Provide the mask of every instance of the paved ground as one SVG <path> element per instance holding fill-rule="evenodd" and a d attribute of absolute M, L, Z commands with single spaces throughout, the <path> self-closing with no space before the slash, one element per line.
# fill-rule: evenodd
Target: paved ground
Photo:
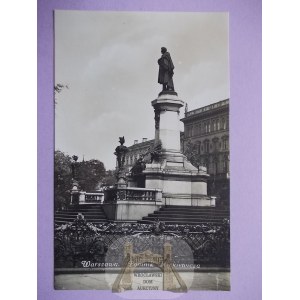
<path fill-rule="evenodd" d="M 99 274 L 63 274 L 55 275 L 55 289 L 74 290 L 109 290 L 111 289 L 107 274 L 101 273 Z M 195 273 L 185 272 L 180 273 L 182 278 L 187 285 L 189 290 L 217 290 L 230 291 L 230 272 L 197 272 Z M 115 278 L 113 274 L 113 278 Z"/>

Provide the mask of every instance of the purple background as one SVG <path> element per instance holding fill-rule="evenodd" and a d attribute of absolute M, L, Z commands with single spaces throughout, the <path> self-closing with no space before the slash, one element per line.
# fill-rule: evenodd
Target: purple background
<path fill-rule="evenodd" d="M 203 291 L 191 291 L 176 299 L 205 299 L 256 300 L 261 299 L 261 80 L 261 0 L 255 0 L 148 0 L 107 1 L 93 0 L 38 0 L 38 300 L 45 300 L 70 299 L 74 300 L 113 299 L 123 299 L 109 291 L 56 291 L 53 287 L 54 276 L 53 271 L 53 162 L 54 142 L 54 123 L 53 90 L 54 85 L 53 28 L 53 9 L 78 10 L 138 11 L 229 12 L 230 27 L 230 100 L 231 196 L 231 292 Z M 158 291 L 156 299 L 160 299 Z"/>

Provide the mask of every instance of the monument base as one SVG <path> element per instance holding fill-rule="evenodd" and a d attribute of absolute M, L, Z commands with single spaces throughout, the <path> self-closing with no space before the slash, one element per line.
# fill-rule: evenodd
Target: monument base
<path fill-rule="evenodd" d="M 148 189 L 132 187 L 121 188 L 115 187 L 105 191 L 105 198 L 103 208 L 105 213 L 109 220 L 116 221 L 133 221 L 142 220 L 143 217 L 158 210 L 162 207 L 162 200 L 161 196 L 162 194 L 159 189 Z"/>
<path fill-rule="evenodd" d="M 164 205 L 208 206 L 213 206 L 212 199 L 207 196 L 207 181 L 208 175 L 205 167 L 196 168 L 189 162 L 186 156 L 181 153 L 180 148 L 180 131 L 179 120 L 180 108 L 183 107 L 185 102 L 179 99 L 177 93 L 172 91 L 162 91 L 156 99 L 151 102 L 154 109 L 155 119 L 155 144 L 161 144 L 161 151 L 150 164 L 146 164 L 146 169 L 142 172 L 145 179 L 145 189 L 156 188 L 162 190 L 162 201 Z"/>
<path fill-rule="evenodd" d="M 142 220 L 142 218 L 158 210 L 162 207 L 162 203 L 158 204 L 159 203 L 151 202 L 147 203 L 140 201 L 122 201 L 114 203 L 108 204 L 104 204 L 103 207 L 105 213 L 108 219 L 112 221 L 135 221 Z"/>
<path fill-rule="evenodd" d="M 145 185 L 146 189 L 151 189 L 156 188 L 162 190 L 162 205 L 175 205 L 198 206 L 212 206 L 213 204 L 212 199 L 207 196 L 207 179 L 209 176 L 206 171 L 206 168 L 202 167 L 198 169 L 191 165 L 191 163 L 182 155 L 172 156 L 168 155 L 162 162 L 147 164 L 143 174 L 145 177 Z"/>

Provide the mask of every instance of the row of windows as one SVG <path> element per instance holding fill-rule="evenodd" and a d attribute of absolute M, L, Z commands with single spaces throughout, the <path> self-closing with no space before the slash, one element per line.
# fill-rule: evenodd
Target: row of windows
<path fill-rule="evenodd" d="M 139 159 L 140 155 L 139 153 L 135 154 L 134 153 L 125 157 L 125 165 L 131 166 L 132 165 Z"/>
<path fill-rule="evenodd" d="M 229 140 L 228 136 L 224 136 L 220 139 L 218 138 L 214 138 L 210 141 L 211 140 L 207 139 L 202 142 L 197 142 L 196 146 L 196 150 L 198 154 L 208 153 L 212 152 L 229 150 Z M 139 159 L 140 155 L 139 153 L 131 153 L 125 157 L 125 165 L 130 166 L 132 165 Z"/>
<path fill-rule="evenodd" d="M 205 153 L 220 151 L 229 150 L 229 140 L 228 136 L 223 136 L 221 139 L 217 138 L 212 139 L 212 141 L 211 141 L 208 139 L 207 139 L 202 142 L 197 142 L 195 151 L 196 150 L 198 154 Z"/>
<path fill-rule="evenodd" d="M 225 130 L 228 129 L 228 119 L 225 117 L 221 117 L 223 118 L 218 118 L 201 122 L 200 122 L 196 124 L 186 126 L 186 137 L 197 136 L 195 135 L 205 134 L 221 130 Z"/>
<path fill-rule="evenodd" d="M 204 158 L 200 159 L 200 164 L 206 167 L 209 174 L 217 174 L 228 173 L 229 171 L 229 161 L 228 156 L 218 156 L 220 157 L 216 157 Z"/>

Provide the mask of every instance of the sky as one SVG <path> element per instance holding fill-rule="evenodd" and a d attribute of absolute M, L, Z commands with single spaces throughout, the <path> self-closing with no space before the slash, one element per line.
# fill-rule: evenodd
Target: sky
<path fill-rule="evenodd" d="M 79 156 L 79 160 L 98 159 L 104 163 L 106 169 L 114 169 L 116 165 L 114 151 L 120 136 L 125 136 L 125 145 L 130 147 L 136 139 L 140 142 L 143 138 L 154 139 L 154 113 L 151 104 L 163 87 L 157 83 L 158 75 L 158 59 L 161 55 L 161 47 L 166 47 L 170 53 L 175 67 L 173 76 L 174 86 L 179 98 L 187 103 L 190 110 L 229 98 L 229 76 L 228 13 L 172 13 L 65 11 L 55 11 L 55 83 L 67 85 L 56 97 L 55 118 L 55 149 L 70 154 Z M 180 115 L 183 117 L 183 107 Z"/>

